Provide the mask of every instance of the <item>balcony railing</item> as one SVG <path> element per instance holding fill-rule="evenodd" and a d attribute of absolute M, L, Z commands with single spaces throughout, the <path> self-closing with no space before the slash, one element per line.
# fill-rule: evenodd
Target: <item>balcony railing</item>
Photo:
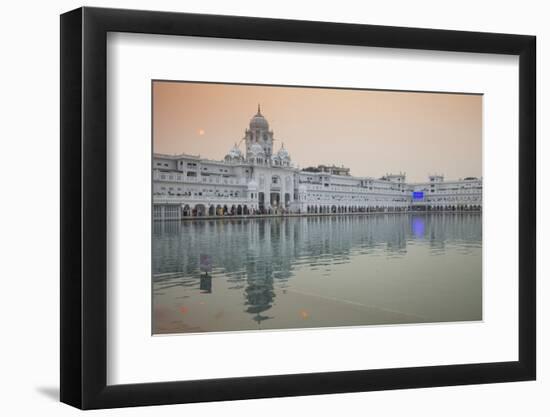
<path fill-rule="evenodd" d="M 186 176 L 185 174 L 181 173 L 178 174 L 174 173 L 162 173 L 158 171 L 153 171 L 153 181 L 160 181 L 195 184 L 208 184 L 226 186 L 246 186 L 247 182 L 246 178 L 237 178 L 223 177 L 218 175 L 204 176 L 199 175 L 195 177 Z"/>

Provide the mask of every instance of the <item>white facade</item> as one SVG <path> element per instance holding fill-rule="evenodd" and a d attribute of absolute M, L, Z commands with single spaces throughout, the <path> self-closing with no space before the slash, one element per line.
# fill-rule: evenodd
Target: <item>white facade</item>
<path fill-rule="evenodd" d="M 153 154 L 153 218 L 158 219 L 175 219 L 184 217 L 234 215 L 297 213 L 304 214 L 423 210 L 480 210 L 482 205 L 482 180 L 471 177 L 454 181 L 444 181 L 443 175 L 431 175 L 426 183 L 407 183 L 405 174 L 389 174 L 377 179 L 369 177 L 357 177 L 349 175 L 349 168 L 324 166 L 301 170 L 292 163 L 290 155 L 283 144 L 276 153 L 273 149 L 274 133 L 259 109 L 251 120 L 243 138 L 245 149 L 244 155 L 237 143 L 229 150 L 223 161 L 211 160 L 192 155 L 173 155 Z"/>

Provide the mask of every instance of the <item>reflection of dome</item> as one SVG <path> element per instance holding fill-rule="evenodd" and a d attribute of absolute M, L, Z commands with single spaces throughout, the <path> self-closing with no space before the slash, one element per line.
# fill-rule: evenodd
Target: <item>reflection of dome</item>
<path fill-rule="evenodd" d="M 251 145 L 250 149 L 250 153 L 254 155 L 255 156 L 264 156 L 264 151 L 261 145 L 255 143 Z"/>
<path fill-rule="evenodd" d="M 268 130 L 269 126 L 268 122 L 267 121 L 261 113 L 260 111 L 260 107 L 258 104 L 258 111 L 256 115 L 251 119 L 250 124 L 250 130 L 260 129 L 263 130 Z"/>
<path fill-rule="evenodd" d="M 237 159 L 241 159 L 243 156 L 241 151 L 237 146 L 237 144 L 235 144 L 230 150 L 226 156 L 226 158 Z"/>

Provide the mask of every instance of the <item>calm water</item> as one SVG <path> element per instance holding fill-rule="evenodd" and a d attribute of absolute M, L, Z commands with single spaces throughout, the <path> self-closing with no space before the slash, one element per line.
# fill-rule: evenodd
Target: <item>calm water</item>
<path fill-rule="evenodd" d="M 360 325 L 482 320 L 482 219 L 479 213 L 440 213 L 436 214 L 390 214 L 313 217 L 155 222 L 153 232 L 153 333 L 171 333 L 346 326 Z M 213 269 L 207 274 L 201 270 L 200 255 L 209 257 Z"/>

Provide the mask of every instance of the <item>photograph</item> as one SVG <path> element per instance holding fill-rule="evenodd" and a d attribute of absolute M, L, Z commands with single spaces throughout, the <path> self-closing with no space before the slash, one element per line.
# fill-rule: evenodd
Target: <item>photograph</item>
<path fill-rule="evenodd" d="M 482 277 L 482 214 L 483 202 L 482 155 L 482 94 L 213 83 L 172 80 L 152 80 L 152 335 L 242 331 L 278 330 L 479 321 L 483 320 Z"/>
<path fill-rule="evenodd" d="M 9 319 L 17 346 L 44 346 L 31 367 L 14 362 L 9 381 L 35 387 L 34 395 L 17 390 L 8 406 L 15 411 L 36 402 L 36 410 L 61 402 L 66 411 L 131 407 L 135 412 L 156 413 L 150 405 L 179 416 L 183 407 L 231 414 L 231 404 L 237 404 L 235 415 L 264 413 L 268 401 L 275 414 L 303 411 L 329 415 L 353 408 L 414 417 L 453 404 L 456 415 L 465 415 L 474 403 L 477 411 L 537 415 L 544 398 L 536 347 L 541 338 L 537 284 L 539 237 L 537 206 L 541 199 L 537 143 L 541 35 L 550 34 L 541 15 L 522 5 L 491 18 L 495 7 L 473 13 L 464 7 L 430 16 L 415 6 L 400 18 L 395 6 L 335 7 L 330 12 L 293 2 L 291 12 L 233 7 L 226 2 L 215 7 L 189 9 L 113 8 L 76 5 L 60 14 L 58 31 L 47 31 L 53 19 L 34 20 L 42 35 L 28 32 L 29 48 L 13 43 L 23 62 L 15 71 L 34 70 L 48 47 L 32 47 L 45 40 L 58 46 L 55 65 L 43 65 L 44 80 L 55 76 L 55 82 L 34 83 L 32 88 L 49 90 L 36 120 L 22 104 L 38 94 L 22 94 L 20 82 L 13 82 L 12 107 L 25 109 L 12 128 L 22 152 L 8 152 L 9 172 L 29 176 L 29 187 L 9 180 L 18 190 L 5 195 L 30 197 L 17 207 L 42 215 L 31 227 L 59 225 L 59 231 L 22 233 L 20 221 L 9 219 L 17 238 L 12 245 L 26 261 L 13 262 L 15 278 L 29 262 L 29 244 L 39 240 L 36 265 L 51 264 L 57 283 L 51 286 L 40 269 L 32 301 L 21 308 L 21 296 L 7 310 L 25 314 L 24 320 Z M 21 171 L 20 155 L 55 163 L 56 179 Z M 59 130 L 59 146 L 50 146 L 42 131 L 49 126 Z M 27 330 L 37 311 L 48 313 L 36 331 Z M 48 189 L 58 180 L 58 194 Z"/>

